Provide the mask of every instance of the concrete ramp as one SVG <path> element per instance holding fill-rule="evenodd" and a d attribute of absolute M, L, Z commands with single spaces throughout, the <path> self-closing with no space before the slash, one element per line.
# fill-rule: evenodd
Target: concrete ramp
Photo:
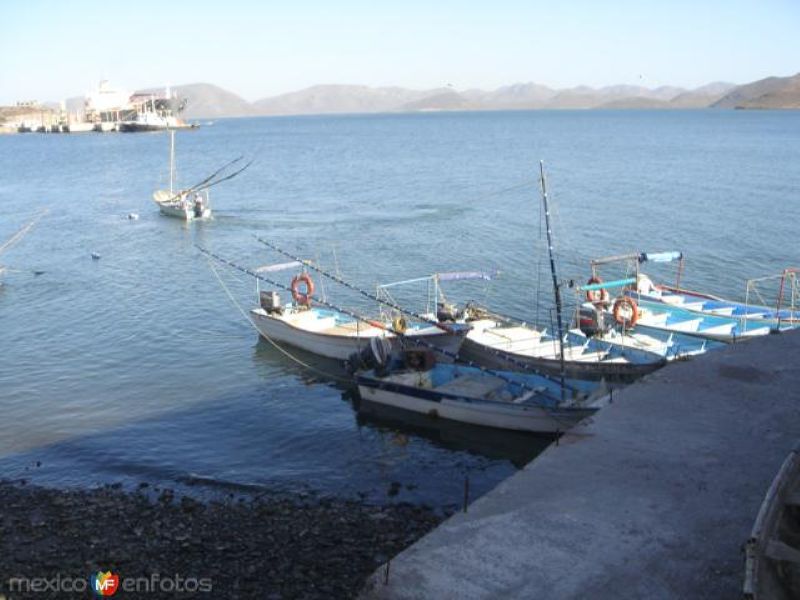
<path fill-rule="evenodd" d="M 568 434 L 523 469 L 470 506 L 468 512 L 455 515 L 391 561 L 387 586 L 384 566 L 368 581 L 361 597 L 368 599 L 577 598 L 585 599 L 740 598 L 744 563 L 743 547 L 771 480 L 800 437 L 800 331 L 749 341 L 685 362 L 673 364 L 616 394 L 612 405 L 602 410 L 582 431 Z"/>

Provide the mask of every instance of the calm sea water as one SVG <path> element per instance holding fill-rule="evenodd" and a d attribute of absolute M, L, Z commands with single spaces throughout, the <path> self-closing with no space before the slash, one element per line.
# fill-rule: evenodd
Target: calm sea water
<path fill-rule="evenodd" d="M 385 502 L 392 481 L 402 485 L 394 499 L 442 504 L 459 503 L 465 474 L 475 494 L 485 492 L 542 449 L 544 443 L 530 436 L 494 435 L 455 426 L 425 427 L 389 416 L 359 417 L 347 390 L 291 361 L 255 335 L 193 244 L 198 243 L 250 267 L 285 260 L 254 241 L 256 233 L 331 268 L 364 287 L 444 270 L 500 268 L 501 277 L 489 285 L 461 284 L 444 290 L 456 300 L 482 300 L 507 313 L 547 319 L 550 294 L 542 249 L 537 171 L 539 158 L 546 160 L 562 278 L 586 279 L 589 258 L 635 250 L 683 250 L 687 256 L 686 285 L 742 298 L 745 279 L 775 273 L 798 260 L 797 230 L 800 183 L 800 113 L 725 111 L 567 111 L 282 118 L 222 120 L 176 136 L 180 180 L 193 183 L 240 153 L 257 161 L 242 176 L 212 190 L 215 219 L 189 225 L 159 215 L 149 196 L 165 181 L 169 139 L 165 134 L 0 136 L 0 240 L 9 236 L 40 207 L 51 211 L 19 246 L 1 258 L 9 268 L 0 296 L 0 478 L 24 477 L 42 485 L 75 486 L 146 481 L 199 490 L 255 489 L 308 490 Z M 219 274 L 244 310 L 254 302 L 254 285 L 225 270 Z M 376 310 L 346 291 L 327 284 L 324 291 L 337 303 L 367 311 Z M 423 308 L 424 289 L 411 287 L 403 298 Z M 140 213 L 138 222 L 125 219 L 128 212 Z"/>

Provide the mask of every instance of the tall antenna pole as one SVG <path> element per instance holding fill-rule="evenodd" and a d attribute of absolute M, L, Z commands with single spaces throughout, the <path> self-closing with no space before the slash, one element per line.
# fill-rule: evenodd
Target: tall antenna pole
<path fill-rule="evenodd" d="M 174 192 L 173 189 L 174 185 L 175 157 L 175 130 L 170 128 L 170 192 L 171 196 Z"/>
<path fill-rule="evenodd" d="M 565 389 L 565 371 L 563 330 L 562 319 L 562 306 L 560 290 L 560 285 L 558 280 L 554 256 L 548 199 L 546 185 L 546 180 L 543 165 L 543 161 L 540 161 L 540 169 L 542 196 L 545 218 L 546 232 L 550 265 L 554 291 L 556 307 L 556 318 L 560 355 L 561 400 L 564 401 Z"/>

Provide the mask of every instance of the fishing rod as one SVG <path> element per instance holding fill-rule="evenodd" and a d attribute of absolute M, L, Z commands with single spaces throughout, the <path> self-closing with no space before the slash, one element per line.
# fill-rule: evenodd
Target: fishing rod
<path fill-rule="evenodd" d="M 352 290 L 369 299 L 377 302 L 416 319 L 436 327 L 445 331 L 453 331 L 447 325 L 426 316 L 404 308 L 393 302 L 385 299 L 353 285 L 336 275 L 328 272 L 320 268 L 301 258 L 296 256 L 268 241 L 261 238 L 256 235 L 256 240 L 268 247 L 292 260 L 300 262 L 314 271 Z"/>
<path fill-rule="evenodd" d="M 483 372 L 494 376 L 504 381 L 521 387 L 530 391 L 536 392 L 537 388 L 509 377 L 503 373 L 487 368 L 468 360 L 461 360 L 458 355 L 423 340 L 416 336 L 409 336 L 389 326 L 381 325 L 381 328 L 393 334 L 399 338 L 427 348 L 455 360 L 459 359 L 470 367 L 476 368 Z M 199 245 L 193 244 L 200 252 L 224 265 L 288 292 L 292 291 L 290 287 L 277 282 L 230 261 Z M 373 321 L 353 311 L 338 306 L 314 296 L 310 299 L 317 303 L 342 313 L 359 321 L 375 326 Z M 556 382 L 551 378 L 540 374 L 544 378 Z M 576 391 L 581 391 L 576 388 L 570 388 Z"/>
<path fill-rule="evenodd" d="M 244 171 L 254 163 L 254 159 L 249 161 L 245 166 L 230 174 L 222 178 L 202 186 L 193 188 L 191 190 L 198 191 L 206 189 L 223 182 L 231 179 L 235 177 Z"/>
<path fill-rule="evenodd" d="M 189 187 L 179 191 L 171 198 L 167 201 L 172 201 L 186 194 L 206 188 L 225 180 L 225 178 L 214 183 L 212 180 L 225 170 L 240 161 L 244 159 L 244 155 L 230 161 L 219 168 L 210 175 L 199 182 Z M 250 161 L 246 166 L 233 174 L 227 177 L 228 179 L 240 173 L 254 162 Z"/>
<path fill-rule="evenodd" d="M 357 287 L 337 276 L 325 271 L 306 260 L 294 255 L 259 237 L 255 236 L 258 241 L 286 257 L 296 261 L 346 287 L 370 299 L 387 306 L 421 321 L 430 324 L 448 332 L 453 331 L 447 325 L 405 309 L 397 304 L 381 298 Z M 510 365 L 515 366 L 525 372 L 534 372 L 542 376 L 550 378 L 524 362 L 511 357 L 494 348 L 486 346 L 494 355 Z M 562 377 L 561 384 L 564 385 Z"/>
<path fill-rule="evenodd" d="M 0 246 L 0 253 L 7 251 L 23 239 L 26 234 L 35 226 L 37 222 L 49 212 L 49 208 L 44 208 L 30 221 L 22 227 Z"/>
<path fill-rule="evenodd" d="M 243 160 L 244 156 L 240 156 L 232 160 L 225 164 L 219 168 L 206 178 L 190 187 L 189 189 L 193 189 L 203 185 L 218 175 L 223 171 L 238 162 Z"/>

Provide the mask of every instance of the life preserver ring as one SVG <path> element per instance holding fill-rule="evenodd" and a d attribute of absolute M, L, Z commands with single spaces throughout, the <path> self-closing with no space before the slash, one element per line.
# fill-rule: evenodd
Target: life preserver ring
<path fill-rule="evenodd" d="M 634 326 L 638 320 L 639 315 L 637 303 L 632 298 L 625 296 L 617 299 L 614 304 L 613 311 L 613 315 L 616 322 L 626 328 L 629 328 Z"/>
<path fill-rule="evenodd" d="M 604 288 L 598 288 L 600 289 L 586 290 L 586 299 L 593 304 L 608 304 L 609 298 L 609 292 Z M 599 276 L 593 276 L 588 280 L 587 285 L 593 285 L 602 283 L 603 281 Z"/>
<path fill-rule="evenodd" d="M 291 282 L 291 291 L 294 301 L 298 304 L 307 306 L 311 306 L 311 298 L 314 292 L 314 284 L 310 275 L 304 272 L 294 277 Z M 301 283 L 305 285 L 305 291 L 301 292 L 299 288 Z"/>

